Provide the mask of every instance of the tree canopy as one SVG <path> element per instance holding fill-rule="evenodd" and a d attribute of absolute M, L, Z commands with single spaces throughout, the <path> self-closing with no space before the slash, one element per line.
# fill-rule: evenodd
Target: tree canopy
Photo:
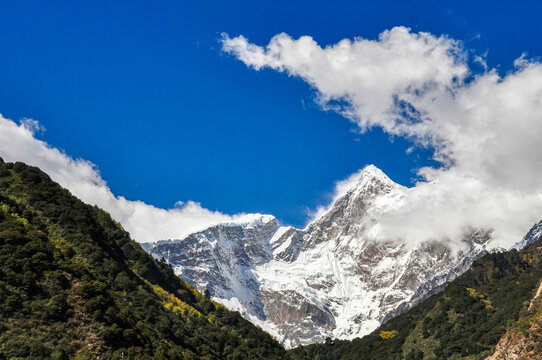
<path fill-rule="evenodd" d="M 176 276 L 170 266 L 151 257 L 103 210 L 83 203 L 53 181 L 38 168 L 19 163 L 4 163 L 0 158 L 0 359 L 97 359 L 283 359 L 288 357 L 283 347 L 270 336 L 244 319 L 236 312 L 232 312 L 199 293 Z"/>

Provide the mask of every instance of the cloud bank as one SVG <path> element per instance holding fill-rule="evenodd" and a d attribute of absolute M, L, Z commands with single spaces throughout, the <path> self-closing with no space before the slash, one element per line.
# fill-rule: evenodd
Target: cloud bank
<path fill-rule="evenodd" d="M 381 33 L 376 41 L 360 38 L 342 40 L 336 44 L 322 47 L 308 35 L 295 40 L 285 33 L 274 36 L 266 47 L 255 45 L 242 36 L 231 38 L 225 33 L 222 40 L 223 49 L 256 70 L 268 68 L 302 79 L 314 88 L 320 105 L 325 109 L 333 109 L 358 125 L 361 133 L 372 127 L 379 127 L 391 135 L 405 137 L 416 145 L 434 149 L 434 159 L 440 163 L 439 167 L 418 169 L 421 181 L 408 190 L 401 206 L 382 218 L 382 236 L 403 238 L 415 242 L 431 239 L 457 240 L 469 229 L 492 229 L 493 245 L 507 247 L 518 241 L 534 223 L 542 219 L 542 95 L 542 64 L 523 55 L 514 62 L 514 69 L 502 77 L 495 69 L 488 69 L 483 59 L 477 57 L 473 60 L 484 65 L 485 71 L 477 74 L 469 68 L 467 53 L 460 42 L 445 36 L 436 36 L 425 32 L 415 33 L 404 27 L 396 27 Z"/>
<path fill-rule="evenodd" d="M 42 129 L 37 121 L 30 119 L 24 119 L 18 124 L 0 115 L 0 156 L 6 161 L 21 161 L 40 168 L 44 171 L 55 181 L 72 192 L 76 196 L 88 204 L 96 205 L 107 211 L 129 231 L 133 239 L 139 242 L 146 242 L 174 238 L 181 238 L 195 231 L 202 230 L 215 224 L 229 222 L 247 222 L 259 220 L 260 214 L 247 215 L 243 214 L 231 216 L 203 208 L 199 203 L 193 201 L 179 202 L 173 209 L 161 209 L 140 201 L 131 201 L 121 196 L 115 196 L 102 178 L 95 165 L 88 161 L 74 158 L 36 138 L 35 132 Z"/>

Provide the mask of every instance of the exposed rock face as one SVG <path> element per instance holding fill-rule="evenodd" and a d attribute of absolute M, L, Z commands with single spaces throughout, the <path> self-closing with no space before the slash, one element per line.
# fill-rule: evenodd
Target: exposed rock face
<path fill-rule="evenodd" d="M 261 215 L 253 221 L 242 224 L 222 224 L 179 240 L 159 242 L 146 247 L 157 258 L 163 257 L 174 266 L 177 273 L 201 290 L 208 289 L 215 300 L 235 310 L 279 339 L 288 347 L 324 341 L 326 337 L 350 339 L 368 334 L 385 321 L 401 313 L 425 298 L 465 271 L 476 258 L 483 254 L 490 234 L 486 232 L 474 232 L 465 235 L 463 251 L 453 251 L 440 242 L 422 243 L 414 247 L 401 240 L 378 238 L 378 219 L 384 213 L 397 206 L 407 189 L 395 183 L 374 166 L 368 166 L 348 182 L 339 196 L 326 212 L 303 229 L 280 226 L 273 216 Z"/>
<path fill-rule="evenodd" d="M 252 321 L 258 323 L 265 320 L 265 316 L 259 290 L 261 285 L 256 276 L 254 268 L 273 259 L 269 239 L 275 234 L 279 227 L 275 218 L 267 215 L 261 215 L 246 223 L 238 224 L 225 224 L 209 228 L 201 232 L 189 235 L 181 241 L 161 241 L 150 247 L 146 243 L 144 248 L 156 257 L 164 257 L 169 263 L 173 265 L 177 274 L 203 291 L 207 288 L 214 298 L 240 312 L 243 316 Z"/>
<path fill-rule="evenodd" d="M 542 301 L 541 297 L 542 289 L 542 282 L 531 302 L 527 311 L 521 315 L 517 324 L 509 329 L 500 340 L 496 347 L 495 353 L 486 359 L 490 360 L 510 360 L 514 359 L 531 360 L 542 359 Z"/>

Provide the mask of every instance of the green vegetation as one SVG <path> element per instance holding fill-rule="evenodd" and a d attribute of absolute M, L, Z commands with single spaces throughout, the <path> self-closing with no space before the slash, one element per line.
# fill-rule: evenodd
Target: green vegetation
<path fill-rule="evenodd" d="M 180 280 L 166 262 L 153 260 L 105 211 L 81 202 L 38 169 L 21 163 L 4 163 L 0 158 L 0 359 L 171 359 L 285 359 L 291 357 L 297 360 L 370 359 L 481 359 L 490 354 L 508 328 L 510 336 L 522 336 L 535 339 L 525 351 L 536 351 L 541 338 L 542 300 L 538 298 L 529 310 L 529 302 L 542 276 L 542 245 L 540 241 L 519 252 L 488 254 L 474 263 L 470 270 L 455 280 L 441 293 L 431 297 L 404 314 L 393 319 L 366 337 L 349 341 L 329 340 L 323 343 L 293 349 L 288 353 L 268 335 L 242 318 L 238 313 L 229 311 Z"/>
<path fill-rule="evenodd" d="M 290 351 L 290 355 L 297 360 L 369 359 L 373 360 L 384 359 L 388 360 L 399 359 L 411 360 L 424 359 L 483 359 L 493 352 L 496 345 L 507 329 L 515 323 L 520 313 L 531 314 L 531 321 L 522 326 L 521 322 L 515 325 L 519 332 L 531 327 L 533 318 L 540 319 L 526 310 L 542 275 L 542 244 L 540 240 L 523 250 L 489 254 L 476 261 L 467 272 L 455 280 L 440 294 L 434 295 L 415 307 L 385 324 L 368 336 L 350 341 L 336 340 L 297 348 Z"/>
<path fill-rule="evenodd" d="M 0 158 L 0 359 L 152 359 L 282 359 L 287 357 L 284 349 L 268 335 L 242 318 L 238 313 L 229 311 L 196 291 L 178 278 L 167 263 L 156 261 L 142 250 L 107 213 L 98 208 L 84 204 L 38 169 L 21 163 L 4 163 Z"/>
<path fill-rule="evenodd" d="M 542 283 L 535 296 L 526 308 L 522 308 L 518 321 L 513 324 L 499 342 L 495 355 L 495 359 L 507 359 L 513 356 L 518 359 L 529 360 L 540 359 L 542 352 Z"/>

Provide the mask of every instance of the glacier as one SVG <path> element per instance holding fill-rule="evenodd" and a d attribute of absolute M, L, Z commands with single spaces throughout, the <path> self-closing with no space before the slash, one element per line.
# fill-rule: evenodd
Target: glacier
<path fill-rule="evenodd" d="M 344 184 L 334 202 L 303 229 L 281 225 L 273 215 L 253 214 L 236 222 L 217 225 L 176 240 L 166 240 L 144 245 L 145 249 L 156 258 L 163 258 L 172 265 L 176 273 L 201 291 L 208 289 L 214 300 L 234 310 L 275 337 L 288 348 L 323 341 L 327 338 L 350 339 L 368 334 L 384 322 L 407 310 L 432 294 L 439 291 L 450 281 L 468 269 L 473 261 L 488 251 L 491 232 L 486 230 L 472 230 L 465 233 L 461 249 L 451 249 L 445 241 L 427 241 L 414 245 L 406 243 L 400 239 L 387 239 L 379 236 L 379 217 L 399 205 L 408 189 L 394 182 L 375 166 L 369 165 Z"/>

